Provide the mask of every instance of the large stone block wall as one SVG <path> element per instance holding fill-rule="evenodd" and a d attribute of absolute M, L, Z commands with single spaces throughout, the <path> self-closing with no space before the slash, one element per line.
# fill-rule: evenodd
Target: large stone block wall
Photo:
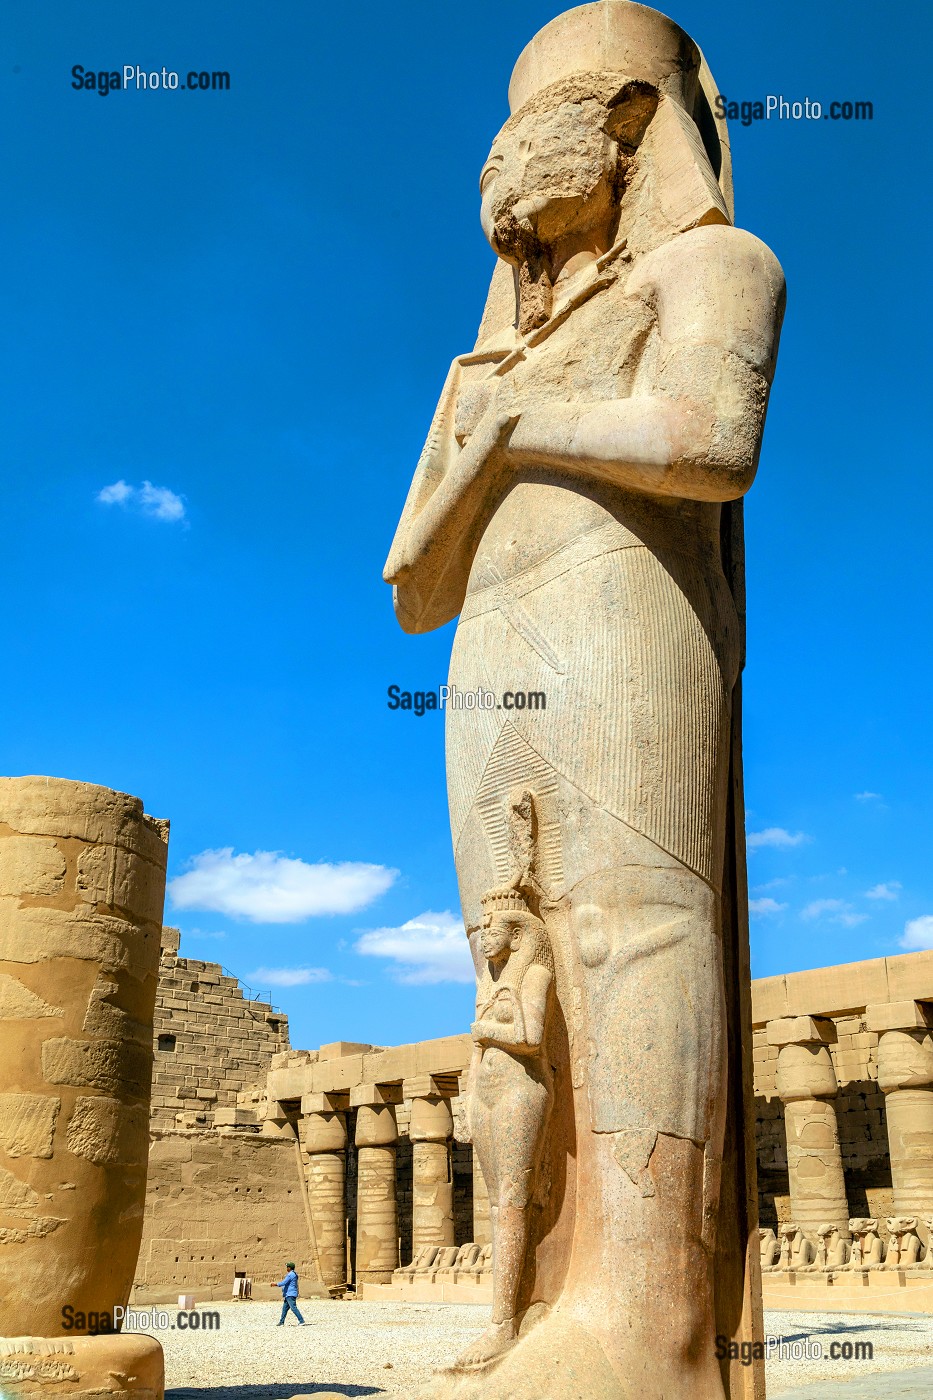
<path fill-rule="evenodd" d="M 279 1297 L 268 1283 L 283 1276 L 286 1261 L 296 1260 L 303 1294 L 313 1293 L 316 1274 L 305 1210 L 302 1177 L 294 1141 L 255 1134 L 223 1134 L 208 1130 L 156 1135 L 151 1143 L 146 1215 L 132 1300 L 138 1303 L 174 1301 L 180 1293 L 194 1293 L 198 1301 L 230 1297 L 235 1273 L 243 1272 L 253 1279 L 254 1297 Z"/>
<path fill-rule="evenodd" d="M 236 1107 L 240 1094 L 263 1085 L 274 1055 L 288 1049 L 288 1017 L 265 1002 L 246 999 L 237 978 L 227 975 L 219 964 L 178 957 L 179 930 L 164 928 L 154 1027 L 155 1062 L 153 1075 L 151 1128 L 155 1131 L 210 1127 L 214 1109 Z"/>

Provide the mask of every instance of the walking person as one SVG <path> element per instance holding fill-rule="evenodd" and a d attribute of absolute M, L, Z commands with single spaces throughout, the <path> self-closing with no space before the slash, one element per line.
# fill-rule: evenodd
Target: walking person
<path fill-rule="evenodd" d="M 288 1262 L 286 1266 L 287 1271 L 283 1280 L 273 1284 L 282 1290 L 283 1298 L 282 1311 L 278 1326 L 283 1326 L 290 1309 L 294 1314 L 300 1326 L 305 1324 L 297 1305 L 298 1289 L 298 1276 L 296 1272 L 294 1262 Z"/>

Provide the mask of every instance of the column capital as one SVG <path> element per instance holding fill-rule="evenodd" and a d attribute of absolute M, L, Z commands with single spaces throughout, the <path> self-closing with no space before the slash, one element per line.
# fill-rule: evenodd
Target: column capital
<path fill-rule="evenodd" d="M 781 1018 L 769 1021 L 766 1028 L 767 1040 L 768 1045 L 780 1047 L 791 1045 L 815 1045 L 835 1043 L 838 1038 L 834 1022 L 829 1017 L 797 1016 Z"/>
<path fill-rule="evenodd" d="M 927 1003 L 910 1000 L 897 1002 L 877 1003 L 866 1007 L 865 1019 L 868 1030 L 880 1034 L 893 1030 L 900 1030 L 904 1031 L 933 1028 L 933 1006 Z"/>
<path fill-rule="evenodd" d="M 395 1146 L 398 1139 L 398 1129 L 394 1103 L 364 1103 L 358 1106 L 355 1129 L 355 1143 L 358 1148 Z"/>
<path fill-rule="evenodd" d="M 300 1122 L 299 1140 L 305 1151 L 310 1154 L 325 1152 L 337 1152 L 345 1150 L 348 1140 L 345 1113 L 325 1110 L 321 1112 L 311 1112 L 303 1116 Z"/>
<path fill-rule="evenodd" d="M 778 1056 L 776 1079 L 776 1087 L 779 1097 L 787 1104 L 792 1101 L 830 1099 L 836 1095 L 838 1088 L 835 1070 L 828 1045 L 820 1041 L 809 1041 L 803 1042 L 794 1040 L 781 1046 Z"/>
<path fill-rule="evenodd" d="M 409 1127 L 409 1136 L 412 1143 L 427 1142 L 446 1143 L 453 1135 L 453 1117 L 448 1096 L 427 1095 L 412 1097 Z"/>
<path fill-rule="evenodd" d="M 911 1026 L 906 1028 L 888 1028 L 879 1035 L 877 1058 L 879 1088 L 886 1094 L 899 1090 L 928 1089 L 933 1083 L 933 1034 L 927 1026 Z"/>

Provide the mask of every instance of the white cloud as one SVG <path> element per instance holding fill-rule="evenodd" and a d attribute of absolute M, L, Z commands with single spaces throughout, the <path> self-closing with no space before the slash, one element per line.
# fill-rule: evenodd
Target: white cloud
<path fill-rule="evenodd" d="M 752 887 L 751 893 L 755 895 L 759 895 L 768 891 L 776 889 L 791 883 L 790 877 L 779 877 Z"/>
<path fill-rule="evenodd" d="M 758 832 L 747 833 L 747 844 L 749 849 L 753 850 L 765 847 L 784 848 L 794 847 L 804 843 L 810 838 L 803 832 L 792 833 L 783 828 L 777 827 L 771 827 Z"/>
<path fill-rule="evenodd" d="M 933 949 L 933 915 L 925 915 L 906 922 L 904 934 L 899 941 L 901 947 L 910 951 Z"/>
<path fill-rule="evenodd" d="M 786 910 L 788 906 L 784 903 L 780 903 L 769 897 L 754 899 L 749 901 L 749 912 L 753 915 L 761 916 L 773 914 Z"/>
<path fill-rule="evenodd" d="M 365 932 L 355 945 L 357 953 L 368 956 L 388 958 L 397 965 L 392 971 L 396 981 L 409 984 L 428 984 L 444 982 L 471 983 L 475 978 L 475 971 L 462 920 L 448 911 L 441 913 L 427 911 L 396 928 L 382 928 Z"/>
<path fill-rule="evenodd" d="M 869 915 L 855 912 L 851 904 L 841 899 L 830 898 L 813 901 L 802 910 L 801 917 L 806 920 L 811 920 L 827 918 L 831 921 L 849 927 L 853 927 L 867 920 Z"/>
<path fill-rule="evenodd" d="M 278 968 L 260 967 L 247 974 L 246 982 L 261 987 L 290 987 L 332 980 L 332 974 L 325 968 L 312 967 Z"/>
<path fill-rule="evenodd" d="M 122 479 L 102 489 L 97 496 L 98 501 L 103 504 L 124 504 L 133 496 L 133 489 Z"/>
<path fill-rule="evenodd" d="M 140 503 L 144 513 L 157 519 L 172 522 L 182 520 L 185 515 L 185 507 L 182 498 L 168 488 L 154 486 L 149 481 L 145 481 L 139 492 Z"/>
<path fill-rule="evenodd" d="M 97 495 L 98 502 L 105 505 L 135 506 L 141 513 L 158 520 L 172 523 L 185 521 L 186 510 L 183 498 L 168 488 L 154 485 L 147 480 L 139 487 L 134 487 L 122 479 L 103 488 Z"/>
<path fill-rule="evenodd" d="M 882 900 L 893 901 L 898 898 L 898 893 L 902 888 L 901 882 L 892 881 L 878 884 L 865 892 L 865 897 L 874 900 Z"/>
<path fill-rule="evenodd" d="M 399 872 L 380 865 L 351 862 L 313 864 L 275 852 L 235 853 L 232 847 L 204 851 L 192 858 L 187 872 L 169 881 L 167 888 L 175 908 L 208 910 L 261 923 L 298 923 L 312 916 L 353 913 L 361 910 L 387 891 Z"/>
<path fill-rule="evenodd" d="M 881 800 L 882 795 L 876 792 L 868 791 L 865 791 L 854 794 L 855 801 L 864 802 Z"/>

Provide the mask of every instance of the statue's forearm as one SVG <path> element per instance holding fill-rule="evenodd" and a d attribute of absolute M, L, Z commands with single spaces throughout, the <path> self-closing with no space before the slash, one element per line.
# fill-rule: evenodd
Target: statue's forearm
<path fill-rule="evenodd" d="M 515 419 L 494 410 L 486 416 L 420 511 L 397 536 L 384 571 L 384 580 L 395 585 L 397 613 L 406 630 L 419 631 L 442 625 L 459 610 L 476 542 L 495 507 L 499 484 L 510 470 L 501 445 Z"/>
<path fill-rule="evenodd" d="M 531 1054 L 540 1048 L 540 1042 L 534 1043 L 529 1041 L 523 1027 L 502 1023 L 481 1021 L 474 1024 L 471 1030 L 472 1038 L 484 1048 L 493 1047 L 502 1048 L 519 1053 Z"/>
<path fill-rule="evenodd" d="M 711 502 L 739 498 L 750 487 L 757 463 L 757 439 L 750 451 L 748 435 L 730 433 L 731 419 L 717 419 L 713 409 L 689 399 L 654 395 L 582 404 L 560 403 L 531 408 L 523 413 L 511 435 L 507 451 L 514 463 L 554 467 L 656 495 L 673 495 Z"/>

